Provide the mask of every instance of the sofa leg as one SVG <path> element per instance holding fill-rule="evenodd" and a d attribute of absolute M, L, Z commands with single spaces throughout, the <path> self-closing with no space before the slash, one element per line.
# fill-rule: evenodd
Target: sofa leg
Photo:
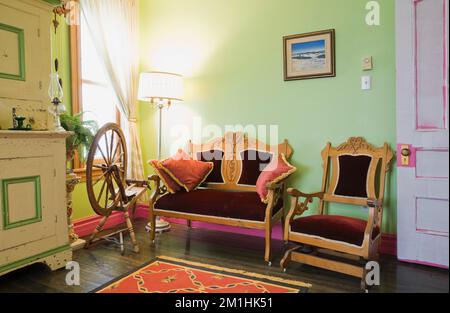
<path fill-rule="evenodd" d="M 271 266 L 271 241 L 272 227 L 271 223 L 267 223 L 269 224 L 266 224 L 265 233 L 265 261 L 269 264 L 267 265 Z"/>
<path fill-rule="evenodd" d="M 156 222 L 156 217 L 153 213 L 151 209 L 149 211 L 149 221 L 151 228 L 149 233 L 151 245 L 152 244 L 155 242 Z"/>

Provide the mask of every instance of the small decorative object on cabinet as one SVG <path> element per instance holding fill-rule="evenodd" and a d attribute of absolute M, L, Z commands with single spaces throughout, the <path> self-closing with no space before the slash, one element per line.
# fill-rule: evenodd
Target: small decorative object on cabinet
<path fill-rule="evenodd" d="M 66 132 L 32 131 L 27 132 L 19 131 L 0 131 L 0 275 L 31 264 L 40 262 L 46 264 L 53 270 L 63 267 L 72 259 L 72 252 L 69 244 L 66 205 L 65 180 L 66 171 L 65 138 L 72 133 Z"/>
<path fill-rule="evenodd" d="M 366 277 L 365 262 L 378 259 L 378 248 L 381 237 L 382 217 L 386 175 L 390 168 L 390 164 L 393 158 L 393 152 L 386 143 L 381 147 L 374 147 L 361 137 L 353 137 L 337 147 L 332 147 L 329 142 L 322 151 L 323 173 L 321 192 L 311 194 L 307 194 L 292 188 L 288 189 L 291 199 L 291 207 L 286 220 L 287 226 L 284 230 L 284 240 L 296 243 L 300 245 L 288 250 L 280 264 L 284 270 L 290 261 L 294 261 L 346 274 L 360 278 L 362 290 L 366 288 Z M 337 203 L 355 208 L 365 206 L 369 208 L 368 220 L 350 217 L 328 214 L 328 207 L 330 203 Z M 315 199 L 319 200 L 318 214 L 304 217 L 300 217 L 308 210 L 309 204 Z M 312 247 L 312 251 L 299 250 L 300 246 Z"/>

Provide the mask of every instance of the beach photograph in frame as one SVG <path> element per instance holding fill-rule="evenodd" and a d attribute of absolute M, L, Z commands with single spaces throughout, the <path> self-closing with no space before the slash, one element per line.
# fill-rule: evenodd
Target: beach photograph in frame
<path fill-rule="evenodd" d="M 296 80 L 317 78 L 330 77 L 336 76 L 335 65 L 335 29 L 289 36 L 283 37 L 284 63 L 284 78 L 286 81 L 291 80 Z"/>

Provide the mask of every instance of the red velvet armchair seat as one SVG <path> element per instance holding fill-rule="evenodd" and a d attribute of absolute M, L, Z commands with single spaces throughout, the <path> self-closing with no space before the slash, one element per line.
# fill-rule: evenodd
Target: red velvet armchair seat
<path fill-rule="evenodd" d="M 292 221 L 291 226 L 291 232 L 300 233 L 305 235 L 320 237 L 342 242 L 357 246 L 361 246 L 364 240 L 364 236 L 367 225 L 367 221 L 361 219 L 344 216 L 330 215 L 313 215 L 311 216 L 298 218 Z M 372 239 L 375 239 L 380 233 L 378 225 L 376 226 L 372 233 Z"/>
<path fill-rule="evenodd" d="M 240 133 L 228 133 L 223 137 L 217 138 L 204 144 L 197 144 L 189 143 L 189 154 L 193 159 L 215 163 L 213 170 L 199 189 L 189 192 L 168 193 L 166 188 L 160 183 L 160 178 L 155 175 L 149 178 L 155 182 L 156 187 L 151 198 L 149 216 L 150 225 L 155 225 L 155 216 L 161 216 L 233 226 L 265 230 L 265 253 L 264 260 L 270 263 L 270 254 L 272 230 L 273 224 L 281 220 L 284 225 L 285 214 L 283 209 L 284 179 L 275 184 L 269 184 L 267 197 L 263 202 L 257 192 L 256 186 L 258 178 L 265 168 L 278 154 L 282 154 L 289 159 L 293 151 L 287 141 L 277 145 L 269 145 Z M 153 243 L 155 237 L 154 227 L 151 227 L 150 238 Z"/>

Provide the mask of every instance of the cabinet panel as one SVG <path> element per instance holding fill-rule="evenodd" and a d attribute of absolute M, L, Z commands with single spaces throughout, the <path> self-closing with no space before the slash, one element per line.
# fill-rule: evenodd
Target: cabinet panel
<path fill-rule="evenodd" d="M 51 71 L 51 52 L 50 48 L 51 16 L 51 8 L 42 5 L 43 1 L 5 0 L 0 0 L 0 129 L 7 129 L 12 126 L 11 109 L 15 106 L 18 115 L 23 115 L 28 118 L 33 117 L 36 122 L 34 129 L 47 129 L 49 124 L 49 116 L 46 111 L 49 105 L 47 90 L 49 83 L 49 75 Z"/>
<path fill-rule="evenodd" d="M 56 231 L 57 215 L 53 192 L 55 189 L 55 177 L 54 160 L 52 156 L 46 157 L 27 158 L 7 159 L 0 159 L 0 209 L 1 213 L 0 220 L 0 251 L 14 247 L 32 241 L 41 240 L 55 235 Z M 30 239 L 30 234 L 34 235 Z"/>

